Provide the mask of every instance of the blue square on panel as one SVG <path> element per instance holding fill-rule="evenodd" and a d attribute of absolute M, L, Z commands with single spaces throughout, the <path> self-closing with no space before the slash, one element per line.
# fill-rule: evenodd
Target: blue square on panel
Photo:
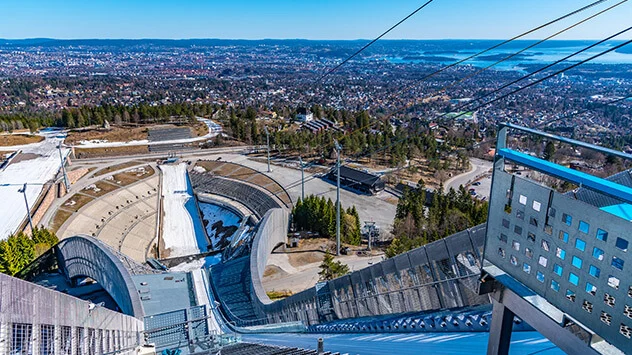
<path fill-rule="evenodd" d="M 597 290 L 596 286 L 595 286 L 589 282 L 586 283 L 585 291 L 590 294 L 595 295 Z"/>
<path fill-rule="evenodd" d="M 577 286 L 579 283 L 579 277 L 573 273 L 569 273 L 569 277 L 568 279 L 570 283 Z"/>
<path fill-rule="evenodd" d="M 553 268 L 554 273 L 560 276 L 562 276 L 563 270 L 563 269 L 560 265 L 556 264 L 555 264 Z"/>
<path fill-rule="evenodd" d="M 604 252 L 602 249 L 595 247 L 592 254 L 595 259 L 599 260 L 603 260 L 604 256 Z"/>
<path fill-rule="evenodd" d="M 589 269 L 589 273 L 590 275 L 598 278 L 600 275 L 600 269 L 597 267 L 593 265 L 590 265 Z"/>
<path fill-rule="evenodd" d="M 566 253 L 564 249 L 558 248 L 556 250 L 556 256 L 564 261 Z"/>
<path fill-rule="evenodd" d="M 603 241 L 607 241 L 608 236 L 608 232 L 601 229 L 598 229 L 597 231 L 596 238 Z"/>
<path fill-rule="evenodd" d="M 586 242 L 578 238 L 579 239 L 576 239 L 575 245 L 576 249 L 583 251 L 585 251 L 586 243 Z"/>
<path fill-rule="evenodd" d="M 613 256 L 611 264 L 611 266 L 620 270 L 623 270 L 624 264 L 624 260 L 619 258 L 615 256 Z"/>
<path fill-rule="evenodd" d="M 567 232 L 561 231 L 559 233 L 559 239 L 563 241 L 564 243 L 568 243 L 569 238 L 569 234 Z"/>
<path fill-rule="evenodd" d="M 627 252 L 629 243 L 628 242 L 627 240 L 621 238 L 617 238 L 615 245 L 617 248 L 625 252 Z"/>
<path fill-rule="evenodd" d="M 586 233 L 586 235 L 589 231 L 590 226 L 587 222 L 583 221 L 580 220 L 578 228 L 582 233 Z"/>
<path fill-rule="evenodd" d="M 579 269 L 583 268 L 582 267 L 583 262 L 582 259 L 577 257 L 578 256 L 573 256 L 572 259 L 572 265 Z"/>

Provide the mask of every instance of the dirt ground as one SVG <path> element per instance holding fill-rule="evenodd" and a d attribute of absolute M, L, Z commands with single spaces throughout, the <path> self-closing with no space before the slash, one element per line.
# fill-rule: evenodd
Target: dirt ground
<path fill-rule="evenodd" d="M 85 189 L 81 191 L 84 193 L 95 197 L 99 197 L 104 195 L 119 188 L 119 186 L 112 184 L 114 183 L 109 183 L 105 181 L 102 180 L 97 182 L 96 181 L 95 185 L 98 190 L 96 191 L 93 189 L 83 188 Z"/>
<path fill-rule="evenodd" d="M 56 232 L 63 224 L 72 214 L 72 212 L 67 211 L 60 209 L 59 208 L 53 218 L 52 222 L 49 227 L 53 232 Z"/>
<path fill-rule="evenodd" d="M 70 198 L 63 206 L 65 209 L 72 210 L 76 212 L 83 206 L 90 202 L 94 200 L 94 198 L 81 194 L 76 194 Z"/>
<path fill-rule="evenodd" d="M 288 273 L 286 272 L 281 268 L 275 265 L 269 265 L 265 267 L 264 275 L 262 276 L 266 277 L 277 276 L 281 276 L 288 275 Z"/>
<path fill-rule="evenodd" d="M 77 158 L 82 159 L 105 157 L 115 156 L 132 155 L 148 154 L 149 150 L 147 145 L 140 146 L 129 146 L 119 147 L 97 148 L 75 148 L 75 154 Z"/>
<path fill-rule="evenodd" d="M 307 251 L 303 252 L 296 252 L 288 254 L 288 258 L 291 265 L 295 267 L 299 267 L 308 264 L 322 261 L 324 257 L 325 253 L 318 251 Z"/>
<path fill-rule="evenodd" d="M 143 166 L 144 170 L 139 170 L 140 167 L 124 171 L 124 172 L 113 175 L 113 182 L 118 185 L 125 186 L 146 178 L 154 174 L 154 169 L 149 166 Z"/>
<path fill-rule="evenodd" d="M 45 137 L 33 135 L 21 135 L 23 134 L 17 135 L 12 134 L 10 135 L 0 135 L 0 146 L 8 146 L 21 145 L 35 143 L 42 141 Z"/>
<path fill-rule="evenodd" d="M 132 128 L 128 127 L 114 127 L 109 130 L 101 129 L 96 129 L 81 131 L 70 131 L 65 141 L 68 144 L 74 145 L 83 140 L 107 140 L 110 142 L 126 142 L 134 140 L 144 140 L 148 138 L 148 131 L 147 127 L 136 127 Z"/>
<path fill-rule="evenodd" d="M 18 153 L 14 158 L 11 163 L 13 164 L 38 158 L 40 155 L 32 153 Z"/>
<path fill-rule="evenodd" d="M 194 137 L 198 137 L 203 136 L 209 133 L 208 127 L 205 123 L 201 122 L 197 122 L 192 128 L 191 126 L 193 138 Z"/>
<path fill-rule="evenodd" d="M 111 172 L 124 169 L 130 167 L 141 164 L 141 162 L 133 161 L 129 162 L 128 162 L 115 165 L 109 166 L 95 173 L 94 176 L 100 176 L 108 173 Z"/>

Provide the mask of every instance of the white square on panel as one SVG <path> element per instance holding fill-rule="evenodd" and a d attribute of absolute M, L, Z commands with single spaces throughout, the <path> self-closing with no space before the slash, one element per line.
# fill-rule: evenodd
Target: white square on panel
<path fill-rule="evenodd" d="M 539 212 L 541 208 L 541 203 L 537 201 L 533 201 L 533 209 Z"/>
<path fill-rule="evenodd" d="M 526 205 L 527 201 L 527 197 L 523 195 L 520 195 L 519 200 L 520 204 L 525 205 Z"/>

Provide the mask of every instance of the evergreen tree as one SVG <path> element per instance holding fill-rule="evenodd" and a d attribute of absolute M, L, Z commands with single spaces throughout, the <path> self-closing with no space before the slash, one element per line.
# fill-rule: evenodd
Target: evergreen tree
<path fill-rule="evenodd" d="M 6 240 L 0 241 L 0 272 L 8 274 L 13 276 L 54 245 L 58 243 L 56 235 L 46 229 L 41 229 L 35 228 L 31 237 L 21 232 L 17 234 L 9 236 Z"/>
<path fill-rule="evenodd" d="M 349 273 L 349 268 L 346 264 L 342 264 L 339 260 L 334 262 L 332 254 L 325 254 L 323 261 L 319 267 L 321 270 L 319 273 L 320 277 L 320 281 L 329 281 Z"/>

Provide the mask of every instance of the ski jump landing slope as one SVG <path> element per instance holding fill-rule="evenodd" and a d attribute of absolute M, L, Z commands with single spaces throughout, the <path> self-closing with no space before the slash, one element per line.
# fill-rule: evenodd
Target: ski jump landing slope
<path fill-rule="evenodd" d="M 31 155 L 29 159 L 9 164 L 4 170 L 0 171 L 0 240 L 6 239 L 10 235 L 15 233 L 27 216 L 26 208 L 23 194 L 17 191 L 27 182 L 26 195 L 31 210 L 43 189 L 43 184 L 53 179 L 61 168 L 61 162 L 57 146 L 65 139 L 65 133 L 58 131 L 49 130 L 39 133 L 46 138 L 40 142 L 18 147 L 22 153 Z M 71 150 L 62 148 L 62 155 L 67 156 Z"/>
<path fill-rule="evenodd" d="M 192 188 L 189 181 L 185 163 L 174 165 L 159 165 L 162 173 L 163 214 L 162 239 L 164 243 L 164 248 L 170 250 L 169 257 L 185 256 L 208 251 L 208 241 L 204 232 L 202 221 L 200 220 Z"/>

